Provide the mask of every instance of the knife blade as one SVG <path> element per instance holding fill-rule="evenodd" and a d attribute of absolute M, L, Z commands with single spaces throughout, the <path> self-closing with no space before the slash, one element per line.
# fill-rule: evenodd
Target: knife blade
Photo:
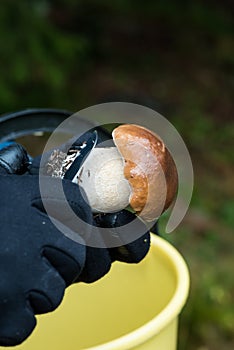
<path fill-rule="evenodd" d="M 98 136 L 96 129 L 92 134 L 90 138 L 81 145 L 82 146 L 72 145 L 72 146 L 68 152 L 68 154 L 71 149 L 75 149 L 77 152 L 77 154 L 73 162 L 64 175 L 64 179 L 74 180 L 74 179 L 80 168 L 84 160 L 90 152 L 96 145 L 97 144 Z"/>

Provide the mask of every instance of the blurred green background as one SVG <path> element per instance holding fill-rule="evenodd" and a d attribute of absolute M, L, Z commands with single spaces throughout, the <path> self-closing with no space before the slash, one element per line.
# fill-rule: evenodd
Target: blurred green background
<path fill-rule="evenodd" d="M 234 322 L 233 304 L 234 300 L 233 253 L 234 238 L 233 234 L 234 218 L 234 123 L 233 119 L 234 67 L 234 3 L 230 0 L 219 1 L 127 0 L 97 1 L 83 0 L 1 0 L 0 17 L 0 34 L 1 38 L 0 53 L 0 109 L 2 113 L 28 107 L 51 107 L 67 109 L 75 111 L 93 104 L 108 101 L 127 101 L 139 103 L 152 108 L 166 116 L 176 127 L 185 140 L 191 154 L 195 175 L 194 194 L 190 209 L 183 222 L 172 235 L 162 235 L 170 241 L 183 253 L 190 267 L 192 282 L 189 301 L 182 314 L 179 333 L 179 350 L 234 350 L 233 326 Z M 160 223 L 162 233 L 166 217 Z"/>

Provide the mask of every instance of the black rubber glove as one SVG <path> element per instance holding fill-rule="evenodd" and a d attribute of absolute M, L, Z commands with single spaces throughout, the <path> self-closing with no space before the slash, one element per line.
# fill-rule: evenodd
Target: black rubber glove
<path fill-rule="evenodd" d="M 20 145 L 11 145 L 0 151 L 0 210 L 1 214 L 0 239 L 0 345 L 10 346 L 21 343 L 32 331 L 36 323 L 34 314 L 46 313 L 55 309 L 60 303 L 63 297 L 65 287 L 77 279 L 84 266 L 86 257 L 86 249 L 83 240 L 74 232 L 78 242 L 73 241 L 61 233 L 52 223 L 44 211 L 38 184 L 38 176 L 22 175 L 28 163 L 28 158 L 26 153 Z M 68 181 L 64 181 L 64 189 L 68 201 L 74 212 L 87 222 L 92 223 L 92 216 L 88 206 L 79 194 L 78 186 Z M 48 186 L 48 194 L 44 201 L 51 201 L 55 209 L 55 219 L 58 212 L 63 213 L 63 201 L 59 198 L 54 197 L 57 180 L 47 176 Z M 53 199 L 50 195 L 50 189 L 53 194 Z M 86 234 L 77 230 L 80 235 Z M 65 218 L 68 222 L 70 218 Z"/>
<path fill-rule="evenodd" d="M 137 219 L 137 216 L 126 210 L 123 210 L 119 212 L 108 214 L 100 214 L 94 216 L 94 224 L 98 227 L 110 228 L 110 232 L 107 239 L 104 237 L 97 237 L 97 240 L 104 242 L 108 242 L 106 246 L 111 246 L 110 241 L 113 240 L 113 246 L 119 245 L 117 247 L 108 249 L 96 248 L 89 246 L 89 241 L 86 241 L 87 247 L 86 255 L 87 255 L 85 266 L 78 280 L 90 283 L 102 277 L 111 268 L 111 262 L 116 260 L 131 263 L 137 263 L 143 259 L 149 250 L 150 244 L 150 237 L 148 229 L 141 220 Z M 38 174 L 40 168 L 46 175 L 46 161 L 50 156 L 52 152 L 51 150 L 43 159 L 45 164 L 41 164 L 41 157 L 36 157 L 33 161 L 29 171 L 33 175 Z M 138 229 L 131 232 L 127 232 L 127 235 L 123 233 L 121 234 L 118 233 L 118 227 L 125 225 L 133 221 L 133 219 Z M 72 146 L 79 146 L 87 141 L 94 129 L 93 129 L 80 136 L 77 140 L 73 137 L 72 141 Z M 108 140 L 108 136 L 97 129 L 98 133 L 98 144 Z M 67 152 L 69 147 L 71 147 L 71 139 L 68 143 L 61 145 L 59 149 L 64 152 Z M 137 239 L 134 231 L 139 231 L 144 233 L 141 237 Z M 109 139 L 109 146 L 113 142 Z M 129 238 L 131 234 L 132 239 Z M 131 243 L 126 243 L 131 241 Z"/>

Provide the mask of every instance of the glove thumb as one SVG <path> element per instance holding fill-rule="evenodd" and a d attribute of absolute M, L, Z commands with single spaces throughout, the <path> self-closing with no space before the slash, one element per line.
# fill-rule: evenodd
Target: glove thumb
<path fill-rule="evenodd" d="M 29 164 L 30 164 L 30 160 L 28 155 L 25 149 L 20 144 L 14 143 L 10 143 L 12 144 L 8 144 L 5 148 L 0 149 L 0 173 L 3 174 L 22 174 L 26 172 Z"/>

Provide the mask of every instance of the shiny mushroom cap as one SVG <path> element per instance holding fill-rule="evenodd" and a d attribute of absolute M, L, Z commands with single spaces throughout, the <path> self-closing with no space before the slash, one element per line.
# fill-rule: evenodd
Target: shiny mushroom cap
<path fill-rule="evenodd" d="M 160 216 L 171 204 L 176 194 L 178 185 L 178 177 L 176 167 L 171 155 L 160 137 L 151 131 L 141 126 L 130 124 L 123 124 L 113 130 L 112 135 L 115 144 L 125 161 L 124 168 L 124 175 L 131 187 L 132 191 L 129 202 L 134 211 L 143 219 L 147 221 L 151 221 Z"/>

